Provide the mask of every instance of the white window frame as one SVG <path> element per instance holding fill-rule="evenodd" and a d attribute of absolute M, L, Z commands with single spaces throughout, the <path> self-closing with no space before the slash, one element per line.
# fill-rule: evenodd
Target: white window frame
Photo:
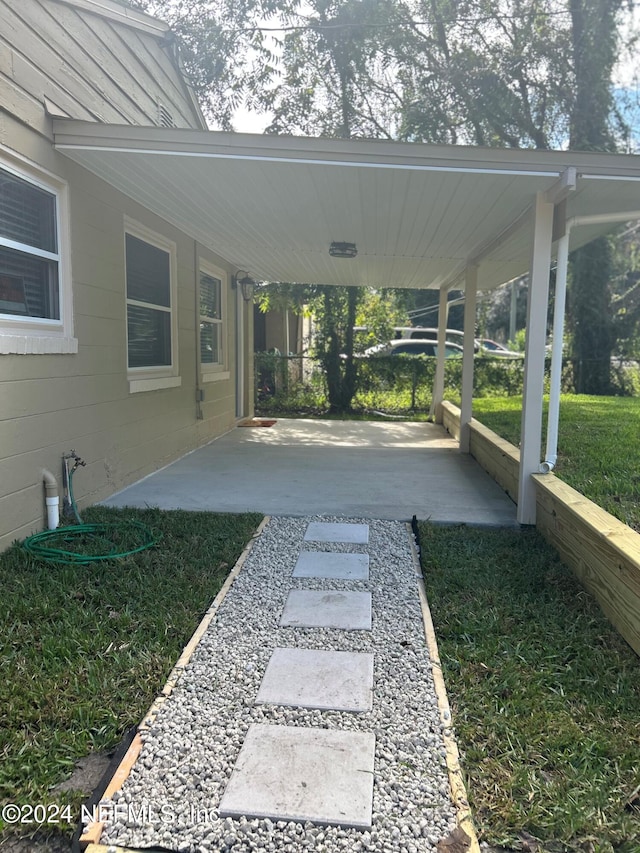
<path fill-rule="evenodd" d="M 55 200 L 55 220 L 57 252 L 51 253 L 0 236 L 0 245 L 36 257 L 40 257 L 57 263 L 58 279 L 59 319 L 28 317 L 0 313 L 0 354 L 66 354 L 78 352 L 78 340 L 74 337 L 73 324 L 72 282 L 70 255 L 70 236 L 68 186 L 66 182 L 0 145 L 0 168 L 17 177 L 54 196 Z"/>
<path fill-rule="evenodd" d="M 197 276 L 197 338 L 196 342 L 199 370 L 202 383 L 224 380 L 230 379 L 230 374 L 228 362 L 227 307 L 228 273 L 205 259 L 199 257 Z M 200 314 L 200 280 L 203 273 L 221 281 L 220 292 L 220 308 L 221 318 L 218 322 L 220 331 L 221 362 L 213 364 L 202 363 L 201 356 L 200 322 L 212 322 L 214 318 L 209 318 Z"/>
<path fill-rule="evenodd" d="M 135 220 L 125 217 L 123 241 L 124 259 L 125 331 L 126 343 L 127 375 L 130 393 L 135 393 L 181 386 L 181 378 L 179 374 L 178 355 L 177 255 L 177 246 L 175 242 Z M 126 266 L 126 235 L 130 235 L 168 253 L 169 257 L 170 289 L 170 305 L 168 311 L 171 316 L 170 324 L 171 336 L 171 364 L 154 367 L 128 367 L 129 348 L 128 335 L 127 309 L 129 304 L 149 307 L 152 303 L 142 303 L 129 299 L 127 293 Z M 166 311 L 166 306 L 151 306 L 161 308 Z"/>

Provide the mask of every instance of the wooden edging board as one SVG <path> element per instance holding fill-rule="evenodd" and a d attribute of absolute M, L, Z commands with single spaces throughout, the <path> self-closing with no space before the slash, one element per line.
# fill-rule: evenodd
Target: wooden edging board
<path fill-rule="evenodd" d="M 411 526 L 407 524 L 407 528 L 416 575 L 426 641 L 431 662 L 434 685 L 441 721 L 443 725 L 443 736 L 452 801 L 456 809 L 458 825 L 466 834 L 470 840 L 467 853 L 480 853 L 480 848 L 468 800 L 461 767 L 458 747 L 455 738 L 450 708 L 440 660 L 435 631 L 428 602 L 420 564 Z"/>
<path fill-rule="evenodd" d="M 136 734 L 127 752 L 116 769 L 112 778 L 104 792 L 103 799 L 108 799 L 121 789 L 137 759 L 142 747 L 142 734 L 151 727 L 160 709 L 173 691 L 201 639 L 213 620 L 231 586 L 241 570 L 252 549 L 254 541 L 261 535 L 270 518 L 265 516 L 241 554 L 232 570 L 176 662 L 161 692 L 153 703 L 139 726 Z M 129 848 L 121 848 L 113 845 L 105 846 L 98 843 L 105 825 L 100 821 L 96 821 L 88 826 L 78 841 L 86 853 L 128 853 Z"/>

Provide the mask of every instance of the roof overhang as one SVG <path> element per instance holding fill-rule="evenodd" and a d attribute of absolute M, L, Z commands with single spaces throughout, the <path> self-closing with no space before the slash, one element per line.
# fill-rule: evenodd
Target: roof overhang
<path fill-rule="evenodd" d="M 207 131 L 106 125 L 57 119 L 54 123 L 55 148 L 238 267 L 248 269 L 258 280 L 419 288 L 464 287 L 461 279 L 468 264 L 478 263 L 479 287 L 492 288 L 528 270 L 531 245 L 530 213 L 537 192 L 562 201 L 561 214 L 568 219 L 615 214 L 640 218 L 640 156 L 541 151 L 222 133 Z M 613 228 L 612 222 L 592 223 L 571 229 L 572 250 Z M 358 254 L 354 259 L 334 259 L 328 253 L 333 241 L 356 243 Z"/>

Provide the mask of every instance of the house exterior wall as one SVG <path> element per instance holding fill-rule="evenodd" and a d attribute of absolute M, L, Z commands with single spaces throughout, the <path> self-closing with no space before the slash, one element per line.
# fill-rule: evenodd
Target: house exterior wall
<path fill-rule="evenodd" d="M 0 315 L 0 371 L 0 549 L 46 526 L 42 469 L 53 471 L 61 487 L 62 455 L 73 449 L 88 463 L 78 473 L 73 485 L 79 508 L 94 503 L 231 429 L 237 421 L 236 372 L 236 312 L 240 304 L 232 287 L 233 268 L 210 247 L 204 247 L 53 149 L 43 97 L 61 97 L 46 85 L 36 97 L 36 83 L 24 84 L 11 102 L 6 99 L 8 80 L 5 61 L 0 73 L 0 168 L 30 175 L 43 175 L 64 189 L 69 214 L 61 222 L 60 237 L 67 247 L 69 264 L 62 271 L 72 308 L 72 350 L 13 352 Z M 166 388 L 138 390 L 139 381 L 127 368 L 127 303 L 125 253 L 125 227 L 132 221 L 175 245 L 177 366 Z M 211 370 L 200 366 L 198 280 L 202 262 L 221 279 L 224 364 Z M 28 12 L 55 6 L 59 21 L 77 14 L 77 3 L 22 1 L 19 13 L 0 0 L 1 23 L 11 19 L 17 35 Z M 121 57 L 126 64 L 147 34 L 123 30 L 112 36 L 114 50 L 131 36 Z M 251 347 L 247 347 L 242 382 L 244 414 L 251 414 L 252 386 Z M 252 341 L 252 311 L 242 309 L 240 321 L 245 342 Z M 150 100 L 142 115 L 127 101 L 130 120 L 149 121 L 153 104 Z M 31 68 L 32 80 L 49 81 L 42 69 Z M 106 98 L 100 106 L 112 121 L 114 117 Z M 184 124 L 198 120 L 195 111 L 191 117 L 184 113 Z M 51 43 L 63 37 L 57 29 Z M 2 61 L 8 57 L 3 43 Z M 0 25 L 1 39 L 8 34 Z"/>

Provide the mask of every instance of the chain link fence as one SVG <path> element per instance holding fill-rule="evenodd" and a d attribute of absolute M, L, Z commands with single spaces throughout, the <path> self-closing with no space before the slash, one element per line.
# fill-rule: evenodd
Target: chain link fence
<path fill-rule="evenodd" d="M 369 358 L 357 358 L 357 389 L 352 402 L 353 411 L 379 412 L 391 415 L 428 413 L 431 403 L 436 364 L 435 358 L 416 356 L 378 356 Z M 322 414 L 329 408 L 325 372 L 319 360 L 309 356 L 286 356 L 268 353 L 255 353 L 255 408 L 258 415 L 287 415 Z M 474 396 L 515 396 L 523 393 L 524 359 L 484 356 L 476 356 L 474 368 Z M 640 395 L 640 378 L 637 364 L 619 361 L 611 364 L 612 394 L 635 396 Z M 462 359 L 449 358 L 445 362 L 445 398 L 459 403 L 462 377 Z M 568 359 L 563 364 L 562 389 L 565 394 L 573 391 L 573 365 Z M 545 393 L 549 391 L 550 359 L 546 358 Z"/>

